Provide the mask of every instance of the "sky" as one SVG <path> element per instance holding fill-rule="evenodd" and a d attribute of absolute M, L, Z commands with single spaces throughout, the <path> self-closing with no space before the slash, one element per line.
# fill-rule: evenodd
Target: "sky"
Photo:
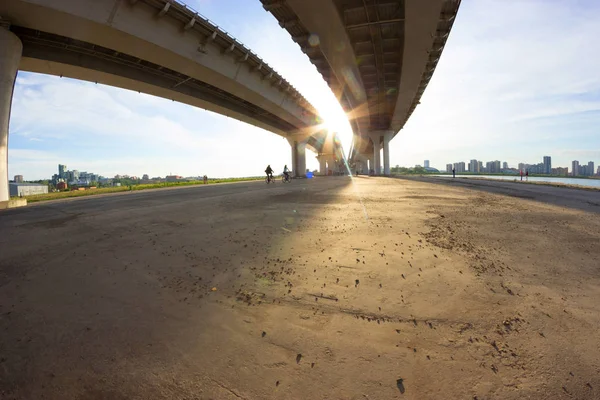
<path fill-rule="evenodd" d="M 591 0 L 464 0 L 435 73 L 414 113 L 390 144 L 391 165 L 413 166 L 429 159 L 433 167 L 443 169 L 445 164 L 473 159 L 506 161 L 515 168 L 519 162 L 539 163 L 544 155 L 551 155 L 553 166 L 571 166 L 571 160 L 600 162 L 600 54 L 595 49 L 594 38 L 600 37 L 600 2 Z M 65 78 L 19 72 L 14 92 L 9 141 L 9 177 L 20 173 L 27 180 L 50 178 L 57 170 L 57 164 L 110 177 L 117 174 L 163 176 L 170 174 L 217 177 L 261 175 L 267 163 L 278 170 L 291 163 L 291 150 L 286 140 L 275 134 L 218 114 L 144 94 Z M 265 11 L 258 0 L 184 0 L 192 7 L 250 48 L 296 87 L 323 115 L 326 120 L 337 123 L 346 152 L 350 147 L 351 133 L 335 98 L 314 67 L 272 15 Z M 318 165 L 313 153 L 307 151 L 307 168 L 316 169 Z"/>

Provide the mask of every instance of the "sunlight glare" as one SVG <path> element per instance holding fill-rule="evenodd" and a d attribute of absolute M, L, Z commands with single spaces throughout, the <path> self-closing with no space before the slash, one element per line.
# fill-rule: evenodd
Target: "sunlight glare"
<path fill-rule="evenodd" d="M 324 126 L 329 132 L 329 134 L 336 132 L 340 141 L 342 144 L 344 152 L 347 156 L 352 140 L 353 133 L 349 121 L 340 104 L 335 100 L 334 100 L 323 105 L 322 103 L 318 109 L 324 121 Z"/>

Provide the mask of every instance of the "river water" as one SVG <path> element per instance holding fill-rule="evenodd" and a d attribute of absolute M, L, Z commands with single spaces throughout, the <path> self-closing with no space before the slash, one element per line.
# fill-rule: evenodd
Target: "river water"
<path fill-rule="evenodd" d="M 529 177 L 528 180 L 534 182 L 544 182 L 583 186 L 587 187 L 600 188 L 600 179 L 587 179 L 577 178 L 555 177 Z M 511 181 L 520 180 L 520 176 L 512 175 L 457 175 L 457 178 L 481 178 L 503 180 Z M 436 176 L 448 178 L 452 178 L 452 175 L 436 175 Z M 523 176 L 523 181 L 525 181 L 525 176 Z"/>

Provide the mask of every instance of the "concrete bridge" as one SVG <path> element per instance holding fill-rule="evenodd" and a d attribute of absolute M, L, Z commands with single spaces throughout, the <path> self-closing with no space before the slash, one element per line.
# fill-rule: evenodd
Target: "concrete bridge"
<path fill-rule="evenodd" d="M 18 70 L 42 73 L 79 79 L 137 91 L 202 108 L 243 121 L 285 137 L 292 148 L 292 169 L 298 177 L 305 172 L 305 151 L 307 147 L 318 154 L 333 150 L 324 148 L 327 137 L 317 111 L 281 76 L 249 49 L 205 18 L 183 4 L 173 0 L 9 0 L 0 3 L 0 201 L 8 200 L 7 144 L 10 109 L 15 78 Z"/>
<path fill-rule="evenodd" d="M 354 138 L 348 162 L 364 172 L 371 170 L 376 174 L 390 174 L 389 142 L 402 128 L 416 107 L 433 74 L 451 29 L 460 4 L 459 0 L 262 0 L 263 7 L 276 17 L 282 28 L 286 29 L 319 71 L 336 95 L 349 116 L 354 133 Z M 380 157 L 382 148 L 384 169 L 380 171 Z"/>

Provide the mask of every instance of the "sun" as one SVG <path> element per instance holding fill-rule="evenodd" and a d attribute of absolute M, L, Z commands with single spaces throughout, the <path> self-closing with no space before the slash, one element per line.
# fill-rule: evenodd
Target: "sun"
<path fill-rule="evenodd" d="M 337 133 L 338 137 L 341 142 L 345 152 L 349 150 L 352 140 L 352 130 L 347 116 L 343 111 L 339 103 L 335 102 L 332 104 L 327 104 L 327 106 L 319 108 L 320 115 L 323 119 L 323 125 L 330 135 L 336 133 Z"/>

